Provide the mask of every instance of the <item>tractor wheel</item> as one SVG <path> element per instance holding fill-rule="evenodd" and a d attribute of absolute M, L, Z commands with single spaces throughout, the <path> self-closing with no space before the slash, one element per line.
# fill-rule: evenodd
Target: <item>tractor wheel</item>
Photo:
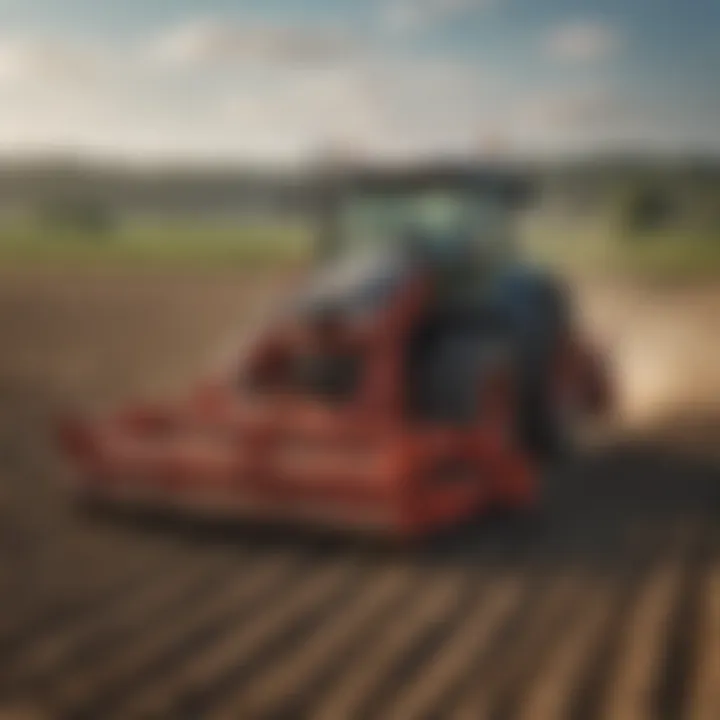
<path fill-rule="evenodd" d="M 526 428 L 526 437 L 531 450 L 539 460 L 553 462 L 566 460 L 573 456 L 581 445 L 585 433 L 586 415 L 576 384 L 565 380 L 557 371 L 554 352 L 550 357 L 535 386 L 532 390 L 527 409 Z"/>

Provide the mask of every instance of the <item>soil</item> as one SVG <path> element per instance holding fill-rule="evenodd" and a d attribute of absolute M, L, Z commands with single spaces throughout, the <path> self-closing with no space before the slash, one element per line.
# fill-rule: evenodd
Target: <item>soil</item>
<path fill-rule="evenodd" d="M 70 410 L 97 412 L 134 396 L 170 396 L 225 347 L 284 279 L 233 274 L 20 272 L 0 275 L 0 717 L 5 718 L 371 718 L 720 718 L 720 411 L 720 339 L 712 334 L 720 311 L 720 287 L 670 288 L 604 284 L 579 288 L 589 330 L 611 347 L 620 389 L 619 413 L 612 426 L 589 451 L 547 478 L 541 509 L 529 516 L 491 516 L 413 548 L 395 548 L 361 539 L 274 529 L 87 514 L 72 505 L 62 486 L 68 472 L 52 442 L 53 419 Z"/>

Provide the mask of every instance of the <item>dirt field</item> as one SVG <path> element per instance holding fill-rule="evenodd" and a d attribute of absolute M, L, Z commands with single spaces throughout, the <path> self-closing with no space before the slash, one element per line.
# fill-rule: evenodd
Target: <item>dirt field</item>
<path fill-rule="evenodd" d="M 620 364 L 624 419 L 600 446 L 548 481 L 542 512 L 537 518 L 492 518 L 411 551 L 389 550 L 354 541 L 225 528 L 88 518 L 73 512 L 57 486 L 64 472 L 50 441 L 50 420 L 65 407 L 100 408 L 134 394 L 165 394 L 180 386 L 265 293 L 267 281 L 228 275 L 211 277 L 18 274 L 0 275 L 0 718 L 322 718 L 521 718 L 536 719 L 720 718 L 720 374 L 720 341 L 710 334 L 720 311 L 720 290 L 589 288 L 586 307 L 600 334 L 614 339 Z"/>

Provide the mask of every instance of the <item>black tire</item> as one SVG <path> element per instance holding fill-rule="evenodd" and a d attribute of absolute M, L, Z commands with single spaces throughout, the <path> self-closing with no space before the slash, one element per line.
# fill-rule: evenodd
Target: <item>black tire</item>
<path fill-rule="evenodd" d="M 529 400 L 524 424 L 526 443 L 532 454 L 542 462 L 556 462 L 566 459 L 574 454 L 578 445 L 578 429 L 579 419 L 574 412 L 575 408 L 570 404 L 561 402 L 552 382 L 552 372 L 548 371 L 544 378 L 533 390 L 533 395 Z"/>
<path fill-rule="evenodd" d="M 559 406 L 555 382 L 558 351 L 571 326 L 569 303 L 564 288 L 547 279 L 539 279 L 527 287 L 527 294 L 523 301 L 527 312 L 522 313 L 523 321 L 514 328 L 516 345 L 521 367 L 521 432 L 524 443 L 529 452 L 541 461 L 552 461 L 557 460 L 573 452 L 575 443 L 571 417 L 566 413 L 566 408 Z"/>

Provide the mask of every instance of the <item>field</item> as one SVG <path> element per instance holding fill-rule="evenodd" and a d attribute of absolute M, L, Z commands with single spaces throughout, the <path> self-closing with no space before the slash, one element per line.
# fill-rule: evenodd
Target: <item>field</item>
<path fill-rule="evenodd" d="M 696 229 L 676 228 L 650 232 L 624 232 L 609 222 L 597 219 L 574 222 L 528 222 L 524 230 L 525 249 L 539 261 L 575 274 L 611 277 L 622 276 L 634 278 L 675 281 L 679 280 L 716 278 L 720 276 L 720 234 L 716 230 L 700 232 Z"/>
<path fill-rule="evenodd" d="M 176 218 L 163 221 L 126 221 L 105 232 L 88 229 L 49 230 L 32 222 L 0 223 L 0 267 L 131 268 L 230 269 L 263 269 L 296 266 L 308 258 L 312 250 L 313 229 L 310 223 L 298 220 L 218 221 L 191 219 L 184 222 Z M 520 228 L 524 251 L 539 261 L 554 267 L 591 276 L 624 276 L 657 279 L 704 279 L 720 277 L 720 234 L 679 228 L 643 234 L 625 234 L 607 222 L 553 222 L 531 219 Z"/>
<path fill-rule="evenodd" d="M 720 309 L 720 288 L 582 286 L 587 314 L 599 334 L 615 341 L 623 388 L 635 388 L 617 425 L 584 457 L 548 478 L 543 508 L 537 517 L 489 518 L 418 548 L 392 550 L 361 541 L 267 531 L 85 516 L 74 511 L 60 489 L 66 472 L 52 445 L 51 420 L 69 406 L 96 411 L 136 394 L 173 394 L 246 320 L 248 314 L 283 278 L 260 273 L 12 269 L 0 277 L 0 717 L 5 718 L 427 718 L 691 718 L 714 720 L 720 711 L 720 471 L 718 463 L 720 376 L 716 361 L 719 340 L 707 334 Z"/>
<path fill-rule="evenodd" d="M 88 229 L 49 230 L 30 222 L 9 223 L 0 228 L 0 266 L 42 266 L 80 268 L 112 268 L 116 267 L 145 268 L 233 268 L 262 267 L 297 264 L 308 255 L 308 228 L 297 222 L 271 222 L 266 219 L 261 222 L 215 222 L 173 219 L 162 221 L 127 221 L 108 231 L 101 232 Z"/>

